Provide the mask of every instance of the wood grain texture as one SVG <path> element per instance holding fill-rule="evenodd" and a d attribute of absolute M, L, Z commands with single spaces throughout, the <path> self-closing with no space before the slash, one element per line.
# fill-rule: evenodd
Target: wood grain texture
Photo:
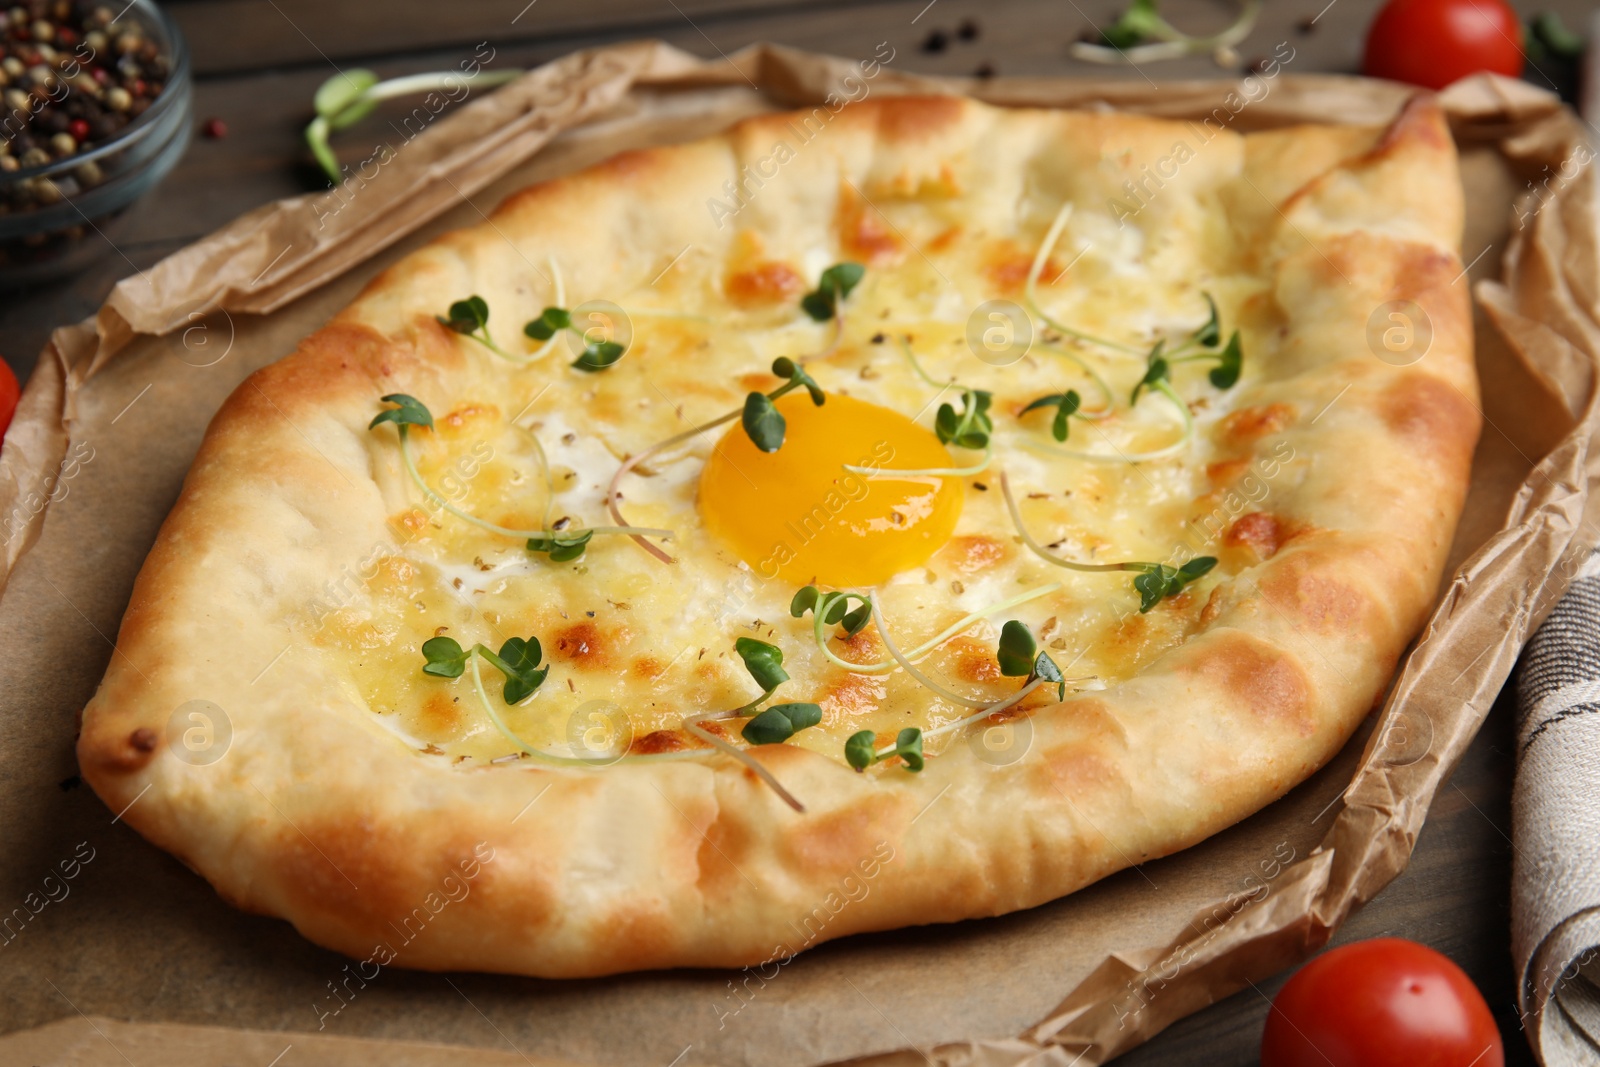
<path fill-rule="evenodd" d="M 224 141 L 197 140 L 169 179 L 110 230 L 104 257 L 77 278 L 0 298 L 0 349 L 24 377 L 51 328 L 89 315 L 116 281 L 264 201 L 322 187 L 300 140 L 312 90 L 338 66 L 366 65 L 386 76 L 452 66 L 486 38 L 499 49 L 494 67 L 534 65 L 576 48 L 651 35 L 707 57 L 763 39 L 843 55 L 868 56 L 881 40 L 897 48 L 896 66 L 933 73 L 969 74 L 986 64 L 1001 75 L 1179 77 L 1221 73 L 1207 60 L 1195 59 L 1140 71 L 1093 67 L 1067 58 L 1067 45 L 1094 22 L 1111 18 L 1118 0 L 1014 0 L 1001 4 L 969 0 L 857 2 L 774 0 L 540 0 L 517 19 L 525 0 L 464 0 L 446 7 L 417 0 L 401 0 L 379 7 L 347 0 L 186 0 L 170 5 L 197 57 L 196 118 L 221 117 L 231 130 Z M 1407 872 L 1341 930 L 1337 943 L 1385 933 L 1411 937 L 1439 948 L 1461 963 L 1488 996 L 1505 1036 L 1508 1065 L 1533 1062 L 1518 1030 L 1508 939 L 1510 845 L 1511 706 L 1504 696 L 1434 807 Z M 1268 54 L 1283 40 L 1297 49 L 1291 71 L 1354 71 L 1376 0 L 1275 0 L 1240 51 L 1246 58 Z M 1129 1065 L 1255 1065 L 1267 1001 L 1286 975 L 1254 992 L 1245 991 L 1177 1025 L 1121 1061 Z M 1201 30 L 1226 22 L 1230 5 L 1206 0 L 1172 0 L 1163 7 L 1178 23 Z M 63 835 L 98 814 L 78 789 L 41 808 Z M 346 158 L 362 159 L 383 131 L 381 116 L 340 136 Z M 1524 0 L 1522 10 L 1555 9 L 1573 26 L 1585 25 L 1588 5 L 1574 0 L 1535 4 Z M 73 770 L 65 749 L 56 765 L 45 759 L 38 776 L 50 790 Z M 470 978 L 462 986 L 479 1004 L 494 993 L 490 982 Z M 976 41 L 957 40 L 955 28 L 970 17 L 980 28 Z M 925 50 L 934 30 L 950 38 L 943 51 Z M 1322 12 L 1315 30 L 1305 34 L 1297 24 Z M 1549 85 L 1541 72 L 1529 70 L 1530 82 Z M 115 622 L 115 605 L 95 614 Z"/>

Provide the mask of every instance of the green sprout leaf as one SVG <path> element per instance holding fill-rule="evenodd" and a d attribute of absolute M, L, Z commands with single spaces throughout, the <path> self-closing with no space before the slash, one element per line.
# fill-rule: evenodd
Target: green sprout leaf
<path fill-rule="evenodd" d="M 862 279 L 865 269 L 862 265 L 851 262 L 842 262 L 829 267 L 820 274 L 818 287 L 801 298 L 801 308 L 814 320 L 823 322 L 836 317 L 839 306 Z"/>
<path fill-rule="evenodd" d="M 941 443 L 979 451 L 987 446 L 993 429 L 992 419 L 988 412 L 992 402 L 992 394 L 983 390 L 963 389 L 960 410 L 948 403 L 941 405 L 935 418 L 935 431 Z"/>
<path fill-rule="evenodd" d="M 1078 412 L 1081 405 L 1081 396 L 1074 390 L 1068 390 L 1063 393 L 1044 396 L 1029 403 L 1020 414 L 1025 415 L 1035 410 L 1054 407 L 1057 411 L 1052 423 L 1052 435 L 1058 442 L 1065 442 L 1068 438 L 1070 429 L 1069 424 L 1070 417 Z"/>
<path fill-rule="evenodd" d="M 1207 321 L 1192 334 L 1193 341 L 1206 348 L 1213 348 L 1219 343 L 1221 336 L 1221 327 L 1219 311 L 1213 297 L 1208 293 L 1202 293 L 1209 307 L 1209 316 Z"/>
<path fill-rule="evenodd" d="M 530 696 L 544 681 L 549 668 L 539 669 L 542 653 L 541 644 L 535 636 L 526 639 L 513 637 L 508 639 L 502 646 L 498 654 L 502 671 L 509 667 L 502 697 L 508 705 L 515 705 Z"/>
<path fill-rule="evenodd" d="M 763 452 L 775 452 L 783 445 L 786 429 L 786 421 L 776 409 L 774 401 L 788 393 L 801 388 L 806 390 L 816 406 L 825 404 L 826 396 L 819 384 L 796 362 L 786 357 L 778 357 L 771 366 L 773 375 L 787 379 L 786 383 L 769 393 L 752 392 L 747 397 L 742 413 L 742 424 L 751 441 Z"/>
<path fill-rule="evenodd" d="M 618 362 L 625 353 L 625 348 L 621 343 L 613 341 L 589 342 L 581 354 L 571 365 L 576 368 L 591 373 L 605 370 Z"/>
<path fill-rule="evenodd" d="M 898 756 L 903 760 L 910 772 L 920 772 L 925 766 L 922 732 L 919 728 L 911 727 L 899 731 L 894 750 L 881 756 L 876 753 L 876 734 L 870 730 L 863 730 L 851 736 L 846 742 L 844 748 L 845 760 L 859 772 L 879 762 Z"/>
<path fill-rule="evenodd" d="M 782 666 L 783 653 L 777 646 L 751 638 L 741 637 L 736 640 L 735 649 L 751 676 L 764 692 L 770 692 L 790 678 Z"/>
<path fill-rule="evenodd" d="M 1164 23 L 1157 12 L 1155 0 L 1135 0 L 1115 23 L 1100 32 L 1105 45 L 1119 49 L 1127 49 L 1144 42 L 1159 32 Z"/>
<path fill-rule="evenodd" d="M 871 617 L 871 602 L 867 597 L 852 593 L 843 592 L 821 593 L 813 586 L 805 586 L 791 600 L 790 610 L 793 617 L 800 619 L 808 610 L 819 614 L 827 625 L 839 624 L 847 636 L 853 636 L 866 626 Z M 859 606 L 851 610 L 849 604 L 851 600 L 859 601 Z"/>
<path fill-rule="evenodd" d="M 1032 676 L 1057 685 L 1058 700 L 1064 700 L 1066 687 L 1064 675 L 1058 666 L 1046 652 L 1040 650 L 1032 668 Z"/>
<path fill-rule="evenodd" d="M 565 562 L 580 558 L 584 553 L 594 531 L 586 529 L 567 535 L 556 531 L 542 537 L 529 537 L 526 546 L 528 551 L 535 553 L 548 553 L 551 562 Z"/>
<path fill-rule="evenodd" d="M 356 68 L 333 75 L 319 86 L 313 97 L 313 107 L 318 117 L 326 120 L 329 128 L 335 130 L 347 127 L 369 114 L 376 106 L 376 101 L 358 100 L 380 80 L 371 70 Z"/>
<path fill-rule="evenodd" d="M 465 652 L 456 640 L 443 636 L 437 636 L 424 642 L 420 648 L 427 662 L 422 668 L 424 673 L 440 677 L 453 678 L 460 677 L 464 670 L 469 653 Z"/>
<path fill-rule="evenodd" d="M 450 305 L 447 317 L 438 317 L 439 322 L 455 332 L 466 335 L 473 335 L 486 328 L 489 317 L 489 311 L 486 301 L 480 296 L 475 294 L 465 299 L 455 302 Z"/>
<path fill-rule="evenodd" d="M 865 601 L 861 606 L 843 615 L 839 622 L 841 627 L 847 635 L 852 636 L 859 632 L 871 618 L 871 604 Z"/>
<path fill-rule="evenodd" d="M 412 396 L 396 393 L 386 395 L 381 398 L 382 402 L 398 405 L 396 407 L 384 410 L 369 423 L 369 430 L 387 422 L 392 422 L 398 426 L 419 425 L 430 429 L 434 427 L 431 413 L 428 408 Z"/>
<path fill-rule="evenodd" d="M 781 391 L 786 392 L 799 387 L 805 387 L 815 406 L 822 406 L 825 402 L 825 395 L 819 384 L 805 371 L 803 367 L 787 357 L 780 357 L 772 363 L 772 373 L 779 377 L 788 379 L 788 385 Z"/>
<path fill-rule="evenodd" d="M 1140 395 L 1144 390 L 1153 388 L 1159 383 L 1169 381 L 1170 365 L 1162 355 L 1165 343 L 1164 339 L 1157 342 L 1147 357 L 1147 371 L 1132 392 L 1130 404 L 1136 404 Z"/>
<path fill-rule="evenodd" d="M 1208 377 L 1213 386 L 1221 390 L 1229 389 L 1238 382 L 1242 368 L 1242 352 L 1239 332 L 1235 330 L 1231 335 L 1225 348 L 1220 355 L 1220 364 L 1209 371 Z"/>
<path fill-rule="evenodd" d="M 1529 24 L 1529 42 L 1560 60 L 1571 62 L 1581 59 L 1585 46 L 1585 38 L 1567 28 L 1559 14 L 1550 10 L 1536 15 Z"/>
<path fill-rule="evenodd" d="M 769 453 L 777 451 L 783 444 L 787 422 L 767 395 L 753 391 L 747 397 L 741 419 L 743 428 L 751 440 L 761 451 Z"/>
<path fill-rule="evenodd" d="M 543 649 L 536 637 L 522 638 L 512 637 L 503 644 L 497 655 L 480 644 L 474 647 L 480 655 L 503 673 L 506 677 L 502 697 L 507 705 L 515 705 L 531 696 L 543 683 L 549 672 L 549 666 L 539 669 Z"/>
<path fill-rule="evenodd" d="M 1003 676 L 1020 677 L 1031 675 L 1034 666 L 1036 650 L 1036 642 L 1031 632 L 1025 624 L 1015 619 L 1004 623 L 996 656 Z"/>
<path fill-rule="evenodd" d="M 619 342 L 590 340 L 574 326 L 570 312 L 566 309 L 552 306 L 544 308 L 540 316 L 524 324 L 523 331 L 527 337 L 541 342 L 549 340 L 561 331 L 579 332 L 586 342 L 585 347 L 571 366 L 579 370 L 592 373 L 602 371 L 616 364 L 626 352 L 626 346 Z"/>
<path fill-rule="evenodd" d="M 915 727 L 902 729 L 897 736 L 895 749 L 893 755 L 899 756 L 905 763 L 910 772 L 920 772 L 924 767 L 922 730 Z"/>
<path fill-rule="evenodd" d="M 859 772 L 877 762 L 875 751 L 876 734 L 870 730 L 863 730 L 851 736 L 845 743 L 844 750 L 846 761 Z"/>
<path fill-rule="evenodd" d="M 791 600 L 790 611 L 792 617 L 797 618 L 803 617 L 807 611 L 814 610 L 821 592 L 815 586 L 807 585 L 799 590 Z"/>
<path fill-rule="evenodd" d="M 571 328 L 571 319 L 568 310 L 556 307 L 546 307 L 539 317 L 528 322 L 524 327 L 525 336 L 541 341 L 549 340 L 558 331 Z"/>
<path fill-rule="evenodd" d="M 1175 575 L 1175 569 L 1161 565 L 1155 570 L 1145 572 L 1137 576 L 1132 584 L 1141 597 L 1140 613 L 1146 613 L 1151 610 L 1171 592 L 1169 575 Z"/>
<path fill-rule="evenodd" d="M 1217 560 L 1213 557 L 1196 557 L 1176 568 L 1166 564 L 1143 564 L 1146 569 L 1134 579 L 1133 586 L 1141 597 L 1140 613 L 1147 613 L 1164 599 L 1178 594 L 1189 584 L 1208 573 L 1215 567 Z"/>
<path fill-rule="evenodd" d="M 783 743 L 799 731 L 819 724 L 822 717 L 820 706 L 814 703 L 786 703 L 769 707 L 751 719 L 742 729 L 742 737 L 751 744 L 756 745 Z"/>

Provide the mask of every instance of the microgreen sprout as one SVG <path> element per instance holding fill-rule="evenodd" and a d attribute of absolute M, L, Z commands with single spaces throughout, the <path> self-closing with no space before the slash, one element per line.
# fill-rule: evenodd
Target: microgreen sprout
<path fill-rule="evenodd" d="M 424 673 L 440 677 L 453 678 L 459 677 L 464 672 L 467 658 L 470 653 L 463 650 L 459 642 L 449 637 L 437 636 L 424 642 L 421 647 L 426 662 L 423 668 Z"/>
<path fill-rule="evenodd" d="M 570 331 L 580 336 L 585 342 L 585 347 L 571 366 L 590 373 L 607 369 L 617 363 L 625 353 L 626 347 L 620 342 L 593 338 L 573 324 L 571 314 L 567 309 L 552 306 L 544 309 L 540 316 L 525 324 L 523 333 L 531 339 L 547 342 L 563 331 Z"/>
<path fill-rule="evenodd" d="M 1078 413 L 1081 403 L 1080 395 L 1074 390 L 1069 389 L 1063 393 L 1047 395 L 1034 400 L 1025 406 L 1019 414 L 1024 415 L 1036 410 L 1055 408 L 1056 413 L 1052 421 L 1052 435 L 1058 442 L 1065 442 L 1069 435 L 1069 419 Z"/>
<path fill-rule="evenodd" d="M 864 595 L 847 592 L 821 592 L 814 586 L 808 585 L 799 590 L 791 600 L 790 611 L 792 617 L 801 618 L 809 611 L 813 612 L 822 625 L 838 624 L 846 636 L 853 636 L 866 626 L 871 617 L 870 598 Z M 848 603 L 852 599 L 858 600 L 860 605 L 851 611 Z"/>
<path fill-rule="evenodd" d="M 437 636 L 423 643 L 421 650 L 425 658 L 424 673 L 440 677 L 453 678 L 460 677 L 474 653 L 500 670 L 505 677 L 502 695 L 505 704 L 513 706 L 528 698 L 544 683 L 550 666 L 539 667 L 543 651 L 536 637 L 507 639 L 497 654 L 479 642 L 466 651 L 453 637 Z"/>
<path fill-rule="evenodd" d="M 838 317 L 840 307 L 863 278 L 865 269 L 861 264 L 850 262 L 841 262 L 822 270 L 816 289 L 804 295 L 801 300 L 801 308 L 815 321 L 824 322 Z"/>
<path fill-rule="evenodd" d="M 1140 395 L 1144 390 L 1155 390 L 1170 383 L 1170 362 L 1162 355 L 1165 344 L 1164 338 L 1154 345 L 1147 357 L 1147 365 L 1145 374 L 1135 386 L 1130 396 L 1130 405 L 1136 405 Z"/>
<path fill-rule="evenodd" d="M 735 641 L 735 650 L 752 678 L 765 692 L 755 703 L 744 707 L 754 707 L 765 699 L 790 677 L 782 666 L 783 656 L 781 649 L 774 645 L 751 638 L 741 637 Z"/>
<path fill-rule="evenodd" d="M 582 529 L 571 533 L 553 531 L 546 535 L 531 537 L 527 540 L 526 547 L 529 552 L 538 553 L 547 553 L 551 562 L 565 562 L 581 558 L 596 530 L 591 529 Z"/>
<path fill-rule="evenodd" d="M 524 362 L 503 349 L 493 339 L 488 330 L 489 310 L 487 303 L 481 296 L 474 294 L 465 299 L 456 301 L 450 305 L 446 316 L 436 316 L 436 321 L 454 332 L 478 342 L 497 355 L 512 362 Z"/>
<path fill-rule="evenodd" d="M 988 412 L 992 402 L 992 393 L 963 387 L 960 410 L 950 403 L 942 404 L 938 410 L 935 422 L 935 432 L 941 443 L 974 450 L 987 448 L 993 428 L 992 419 Z"/>
<path fill-rule="evenodd" d="M 562 766 L 606 767 L 618 761 L 614 757 L 586 758 L 564 756 L 534 748 L 512 730 L 485 690 L 478 660 L 488 662 L 506 677 L 501 693 L 504 704 L 514 706 L 525 700 L 541 687 L 548 675 L 550 666 L 540 666 L 542 650 L 536 637 L 506 639 L 497 654 L 479 642 L 465 650 L 453 637 L 437 636 L 423 642 L 421 649 L 425 662 L 421 670 L 427 675 L 454 679 L 469 671 L 475 692 L 484 711 L 499 732 L 526 754 L 544 762 Z M 699 754 L 693 750 L 621 756 L 630 761 L 657 761 L 690 759 Z"/>
<path fill-rule="evenodd" d="M 859 772 L 874 764 L 896 757 L 901 758 L 910 772 L 919 772 L 926 766 L 922 748 L 923 734 L 919 728 L 909 727 L 900 731 L 892 748 L 880 753 L 875 750 L 876 734 L 870 730 L 863 730 L 851 736 L 846 742 L 844 748 L 846 761 Z"/>
<path fill-rule="evenodd" d="M 1232 50 L 1250 34 L 1263 6 L 1261 0 L 1242 0 L 1239 13 L 1234 22 L 1216 34 L 1196 37 L 1179 30 L 1159 14 L 1157 0 L 1134 0 L 1115 22 L 1099 31 L 1097 40 L 1075 42 L 1071 48 L 1072 56 L 1086 61 L 1111 64 L 1134 64 L 1211 53 L 1225 66 L 1237 62 Z"/>
<path fill-rule="evenodd" d="M 1221 336 L 1220 314 L 1214 298 L 1208 293 L 1202 293 L 1207 303 L 1209 312 L 1207 321 L 1194 331 L 1192 338 L 1195 343 L 1207 348 L 1213 348 L 1219 343 Z"/>
<path fill-rule="evenodd" d="M 783 743 L 800 730 L 819 724 L 821 720 L 821 709 L 817 703 L 797 702 L 770 706 L 749 720 L 740 733 L 746 741 L 754 745 Z"/>
<path fill-rule="evenodd" d="M 369 431 L 385 423 L 394 423 L 404 432 L 404 427 L 417 424 L 432 430 L 433 424 L 431 413 L 425 405 L 414 397 L 406 394 L 395 393 L 386 395 L 381 398 L 382 402 L 398 405 L 396 407 L 384 410 L 374 417 L 369 424 Z"/>
<path fill-rule="evenodd" d="M 816 406 L 825 404 L 825 395 L 822 389 L 800 364 L 786 357 L 778 357 L 771 367 L 775 376 L 789 379 L 786 383 L 769 393 L 751 392 L 747 397 L 741 415 L 742 426 L 752 442 L 763 452 L 775 452 L 782 446 L 786 431 L 786 421 L 773 402 L 787 393 L 799 388 L 805 388 Z"/>
<path fill-rule="evenodd" d="M 402 462 L 410 478 L 433 505 L 471 524 L 502 536 L 526 540 L 527 551 L 547 554 L 553 562 L 569 561 L 581 557 L 594 534 L 622 534 L 657 537 L 672 537 L 672 531 L 648 528 L 595 526 L 578 528 L 531 530 L 509 528 L 488 522 L 458 507 L 436 492 L 420 474 L 410 450 L 409 429 L 414 426 L 432 429 L 434 425 L 430 410 L 421 402 L 411 395 L 396 393 L 382 396 L 382 402 L 397 405 L 382 411 L 369 422 L 369 431 L 387 423 L 394 423 L 398 432 Z M 536 438 L 532 438 L 541 462 L 548 475 L 548 464 Z"/>
<path fill-rule="evenodd" d="M 1571 64 L 1581 58 L 1586 46 L 1584 37 L 1566 27 L 1559 13 L 1551 11 L 1537 13 L 1528 23 L 1525 40 L 1531 64 L 1547 57 Z"/>
<path fill-rule="evenodd" d="M 1148 612 L 1164 599 L 1178 594 L 1190 583 L 1209 573 L 1218 561 L 1213 557 L 1194 557 L 1177 568 L 1167 564 L 1143 564 L 1144 572 L 1134 579 L 1133 586 L 1141 595 L 1141 613 Z"/>
<path fill-rule="evenodd" d="M 736 759 L 752 770 L 797 812 L 804 812 L 804 806 L 782 786 L 766 767 L 747 753 L 702 726 L 708 721 L 745 717 L 749 719 L 740 734 L 751 745 L 782 744 L 799 731 L 820 724 L 821 710 L 818 704 L 798 702 L 775 705 L 763 711 L 758 710 L 790 676 L 782 667 L 783 653 L 777 646 L 751 638 L 740 637 L 735 643 L 735 651 L 762 692 L 759 696 L 743 705 L 729 710 L 694 714 L 683 720 L 686 730 Z"/>
<path fill-rule="evenodd" d="M 1230 336 L 1227 345 L 1220 351 L 1209 351 L 1181 356 L 1169 356 L 1165 361 L 1168 365 L 1200 361 L 1216 360 L 1218 365 L 1209 370 L 1208 379 L 1216 389 L 1225 390 L 1232 388 L 1238 381 L 1242 371 L 1242 349 L 1239 332 L 1235 330 Z"/>
<path fill-rule="evenodd" d="M 1182 452 L 1193 437 L 1194 421 L 1187 405 L 1172 386 L 1172 372 L 1176 365 L 1202 361 L 1215 361 L 1207 376 L 1215 388 L 1226 390 L 1236 385 L 1241 375 L 1243 358 L 1239 331 L 1235 330 L 1220 350 L 1215 347 L 1222 336 L 1221 318 L 1215 301 L 1209 293 L 1203 293 L 1208 309 L 1208 318 L 1174 347 L 1169 348 L 1166 338 L 1159 339 L 1145 356 L 1146 371 L 1130 393 L 1130 404 L 1136 405 L 1145 392 L 1158 393 L 1173 405 L 1182 423 L 1182 434 L 1170 443 L 1150 450 L 1133 452 L 1117 449 L 1110 453 L 1058 449 L 1036 440 L 1023 440 L 1024 447 L 1050 455 L 1068 456 L 1101 463 L 1143 462 L 1167 458 Z M 1034 401 L 1022 413 L 1049 406 L 1052 399 L 1064 403 L 1068 394 L 1057 394 Z M 1057 441 L 1065 441 L 1066 422 L 1060 417 L 1059 410 L 1052 429 Z M 1097 415 L 1079 410 L 1078 417 L 1093 420 Z"/>
<path fill-rule="evenodd" d="M 1065 699 L 1066 681 L 1060 669 L 1046 652 L 1038 649 L 1032 633 L 1024 623 L 1012 619 L 1003 626 L 997 650 L 997 659 L 1002 675 L 1012 677 L 1025 677 L 1029 683 L 1038 678 L 1058 686 L 1058 699 Z"/>
<path fill-rule="evenodd" d="M 480 70 L 464 75 L 458 71 L 427 72 L 381 82 L 373 71 L 356 68 L 335 74 L 319 86 L 313 97 L 315 117 L 304 131 L 306 141 L 318 163 L 333 184 L 343 181 L 343 171 L 329 143 L 331 133 L 352 125 L 370 113 L 381 100 L 437 90 L 456 95 L 464 85 L 469 88 L 498 86 L 521 76 L 521 70 L 490 72 Z"/>
<path fill-rule="evenodd" d="M 1068 560 L 1052 552 L 1038 542 L 1025 526 L 1006 474 L 1001 472 L 1002 492 L 1012 520 L 1023 543 L 1041 559 L 1063 568 L 1086 573 L 1129 572 L 1137 574 L 1132 586 L 1140 596 L 1140 613 L 1147 613 L 1163 600 L 1179 593 L 1189 584 L 1207 574 L 1215 567 L 1217 559 L 1207 556 L 1195 557 L 1176 567 L 1169 564 L 1139 561 L 1099 564 L 1087 564 Z"/>
<path fill-rule="evenodd" d="M 896 648 L 874 603 L 874 619 L 887 649 L 908 673 L 928 687 L 958 702 L 977 709 L 974 713 L 926 732 L 915 728 L 902 729 L 894 746 L 875 749 L 876 734 L 865 730 L 852 735 L 845 744 L 845 760 L 858 771 L 899 755 L 912 772 L 923 768 L 923 742 L 927 739 L 954 732 L 1017 704 L 1043 685 L 1056 686 L 1058 700 L 1064 700 L 1068 680 L 1048 654 L 1038 650 L 1032 632 L 1021 621 L 1011 620 L 1004 625 L 995 655 L 1003 676 L 1025 678 L 1023 686 L 1009 697 L 989 703 L 952 694 L 920 674 Z M 1091 683 L 1099 681 L 1091 676 L 1069 681 Z"/>
<path fill-rule="evenodd" d="M 978 463 L 963 467 L 948 467 L 909 469 L 886 469 L 874 466 L 842 464 L 842 469 L 875 480 L 918 480 L 934 477 L 966 477 L 976 475 L 986 470 L 993 457 L 988 435 L 992 429 L 992 419 L 986 412 L 993 398 L 987 393 L 962 389 L 962 410 L 959 415 L 952 404 L 943 405 L 936 416 L 935 430 L 942 443 L 983 450 L 985 455 Z M 942 391 L 956 386 L 955 378 L 943 383 L 932 378 L 921 365 L 906 336 L 901 336 L 900 346 L 912 370 L 923 382 Z M 966 438 L 967 445 L 955 440 L 958 436 Z"/>
<path fill-rule="evenodd" d="M 832 664 L 853 673 L 864 674 L 880 674 L 892 671 L 898 665 L 893 658 L 871 663 L 857 663 L 840 658 L 828 646 L 824 626 L 838 623 L 848 637 L 862 629 L 870 618 L 869 595 L 857 593 L 822 593 L 809 586 L 800 590 L 791 602 L 791 615 L 799 619 L 809 610 L 813 615 L 813 635 L 818 647 Z M 907 658 L 915 661 L 983 619 L 1043 596 L 1060 591 L 1061 583 L 1050 583 L 1026 591 L 968 614 L 923 643 L 905 652 Z M 862 606 L 849 611 L 846 597 L 862 601 Z"/>

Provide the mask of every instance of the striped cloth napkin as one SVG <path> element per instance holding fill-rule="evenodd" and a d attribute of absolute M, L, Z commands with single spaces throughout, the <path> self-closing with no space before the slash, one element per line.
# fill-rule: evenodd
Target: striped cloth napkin
<path fill-rule="evenodd" d="M 1568 590 L 1525 648 L 1518 683 L 1518 758 L 1512 804 L 1514 852 L 1512 906 L 1512 955 L 1520 971 L 1519 1004 L 1526 1033 L 1544 1067 L 1592 1067 L 1600 1062 L 1600 553 L 1589 556 Z"/>

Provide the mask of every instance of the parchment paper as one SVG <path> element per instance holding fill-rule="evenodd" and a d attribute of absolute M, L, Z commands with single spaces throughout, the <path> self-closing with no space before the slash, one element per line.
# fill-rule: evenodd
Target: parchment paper
<path fill-rule="evenodd" d="M 127 1048 L 156 1049 L 163 1063 L 266 1062 L 298 1046 L 302 1062 L 719 1064 L 792 1065 L 851 1059 L 884 1064 L 1101 1064 L 1181 1017 L 1300 960 L 1403 868 L 1434 793 L 1479 726 L 1523 643 L 1596 537 L 1594 368 L 1600 349 L 1594 198 L 1588 176 L 1552 183 L 1545 171 L 1572 157 L 1581 130 L 1551 95 L 1488 76 L 1456 86 L 1445 97 L 1463 153 L 1469 205 L 1465 253 L 1480 281 L 1479 359 L 1487 423 L 1441 603 L 1382 711 L 1328 767 L 1265 811 L 1181 854 L 1112 877 L 1062 901 L 999 919 L 850 938 L 801 954 L 769 981 L 723 972 L 672 972 L 576 982 L 384 971 L 332 1016 L 318 1011 L 348 961 L 303 942 L 284 922 L 237 913 L 177 862 L 120 825 L 74 778 L 75 717 L 100 677 L 135 573 L 173 499 L 209 416 L 246 373 L 287 353 L 390 261 L 446 228 L 475 223 L 506 192 L 632 146 L 689 139 L 761 109 L 819 101 L 863 74 L 859 64 L 760 46 L 713 64 L 645 42 L 568 56 L 434 123 L 348 196 L 300 198 L 264 207 L 118 287 L 95 321 L 57 331 L 29 386 L 0 460 L 0 513 L 8 516 L 1 666 L 0 833 L 7 842 L 0 905 L 37 901 L 0 941 L 0 1029 L 47 1028 L 0 1038 L 0 1061 L 123 1064 Z M 1408 91 L 1352 78 L 1280 76 L 1251 85 L 1024 80 L 958 84 L 899 74 L 891 61 L 865 82 L 870 93 L 963 90 L 997 103 L 1115 107 L 1193 118 L 1247 96 L 1232 125 L 1245 130 L 1304 120 L 1385 122 Z M 479 1048 L 446 1056 L 437 1043 Z"/>

